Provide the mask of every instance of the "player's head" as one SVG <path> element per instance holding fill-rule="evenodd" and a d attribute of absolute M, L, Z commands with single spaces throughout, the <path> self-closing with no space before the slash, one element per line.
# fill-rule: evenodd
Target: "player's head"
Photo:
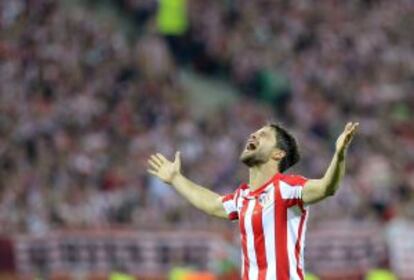
<path fill-rule="evenodd" d="M 300 157 L 295 138 L 285 129 L 277 124 L 272 123 L 263 127 L 250 135 L 247 141 L 247 143 L 240 157 L 241 161 L 250 167 L 266 163 L 270 161 L 274 161 L 276 166 L 277 162 L 279 167 L 279 172 L 283 172 L 299 161 Z"/>

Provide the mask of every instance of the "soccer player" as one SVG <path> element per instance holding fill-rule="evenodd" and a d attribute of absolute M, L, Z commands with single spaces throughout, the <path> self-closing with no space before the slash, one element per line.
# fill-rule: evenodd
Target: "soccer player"
<path fill-rule="evenodd" d="M 149 172 L 172 186 L 195 207 L 211 215 L 232 220 L 238 220 L 241 234 L 242 258 L 242 280 L 276 280 L 304 279 L 303 262 L 304 238 L 309 205 L 315 203 L 335 194 L 344 175 L 346 151 L 360 123 L 349 122 L 336 141 L 336 150 L 330 165 L 321 179 L 309 179 L 302 176 L 282 173 L 299 161 L 299 154 L 295 138 L 285 129 L 277 124 L 267 125 L 250 135 L 239 159 L 249 167 L 249 183 L 240 185 L 233 193 L 222 196 L 196 184 L 182 175 L 180 171 L 180 152 L 176 153 L 174 161 L 169 161 L 162 155 L 158 153 L 149 157 Z"/>

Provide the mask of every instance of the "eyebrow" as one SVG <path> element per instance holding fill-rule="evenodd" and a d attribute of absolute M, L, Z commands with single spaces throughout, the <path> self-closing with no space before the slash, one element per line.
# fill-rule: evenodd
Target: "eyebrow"
<path fill-rule="evenodd" d="M 266 128 L 262 128 L 250 134 L 251 135 L 260 133 L 264 133 L 267 134 L 266 130 L 264 129 Z"/>

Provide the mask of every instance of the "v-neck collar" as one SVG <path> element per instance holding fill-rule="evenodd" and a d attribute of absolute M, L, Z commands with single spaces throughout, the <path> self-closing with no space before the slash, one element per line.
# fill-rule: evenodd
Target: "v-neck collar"
<path fill-rule="evenodd" d="M 248 190 L 249 190 L 246 197 L 249 198 L 254 198 L 258 197 L 261 193 L 263 193 L 272 182 L 276 180 L 279 180 L 283 175 L 283 174 L 279 172 L 274 175 L 258 188 L 256 190 L 252 191 L 251 191 L 249 186 L 247 183 L 245 184 Z"/>

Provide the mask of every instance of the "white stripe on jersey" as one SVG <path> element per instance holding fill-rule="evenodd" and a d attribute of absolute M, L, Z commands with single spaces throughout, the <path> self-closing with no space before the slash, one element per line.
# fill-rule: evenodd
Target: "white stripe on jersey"
<path fill-rule="evenodd" d="M 304 262 L 304 254 L 303 254 L 305 246 L 305 237 L 306 233 L 308 216 L 309 216 L 308 207 L 305 207 L 306 214 L 305 215 L 302 230 L 301 241 L 300 245 L 301 249 L 301 252 L 299 260 L 299 268 L 303 269 L 301 270 L 304 271 L 305 271 Z"/>
<path fill-rule="evenodd" d="M 237 193 L 235 199 L 235 204 L 239 214 L 239 219 L 242 219 L 242 217 L 240 217 L 240 212 L 242 208 L 243 204 L 244 189 L 240 189 Z M 244 255 L 243 249 L 242 247 L 241 254 L 241 266 L 242 270 L 241 274 L 242 276 L 246 273 L 245 268 L 244 261 L 247 256 Z"/>
<path fill-rule="evenodd" d="M 302 187 L 300 186 L 291 186 L 282 181 L 280 181 L 280 192 L 283 199 L 298 199 L 302 197 Z"/>
<path fill-rule="evenodd" d="M 223 205 L 225 209 L 226 213 L 232 213 L 237 211 L 237 209 L 236 208 L 233 200 L 228 200 L 223 203 Z"/>
<path fill-rule="evenodd" d="M 246 243 L 249 262 L 249 279 L 257 279 L 258 275 L 258 269 L 257 264 L 256 253 L 254 245 L 254 235 L 252 225 L 252 216 L 255 205 L 255 200 L 249 200 L 244 203 L 249 203 L 245 214 L 245 221 L 244 219 L 246 234 Z"/>
<path fill-rule="evenodd" d="M 298 236 L 299 236 L 299 228 L 301 219 L 301 215 L 297 213 L 301 211 L 297 206 L 292 207 L 287 209 L 288 222 L 287 225 L 287 241 L 289 264 L 289 269 L 291 277 L 290 280 L 301 280 L 297 272 L 297 263 L 295 253 L 295 248 Z"/>
<path fill-rule="evenodd" d="M 268 266 L 266 276 L 266 280 L 272 280 L 276 279 L 276 263 L 275 240 L 275 219 L 274 215 L 276 210 L 274 209 L 275 205 L 274 200 L 273 203 L 263 210 L 262 218 L 263 228 L 265 243 L 266 258 Z M 269 190 L 270 197 L 274 198 L 274 187 Z"/>

